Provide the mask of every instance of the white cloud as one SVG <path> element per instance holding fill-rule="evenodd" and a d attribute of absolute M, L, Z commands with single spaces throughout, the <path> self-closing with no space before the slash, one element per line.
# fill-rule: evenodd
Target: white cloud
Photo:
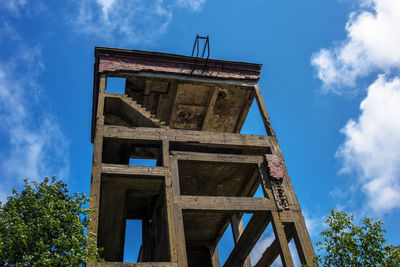
<path fill-rule="evenodd" d="M 120 46 L 136 44 L 151 44 L 160 36 L 164 34 L 173 18 L 173 12 L 175 7 L 188 8 L 193 11 L 199 11 L 205 2 L 205 0 L 129 0 L 84 0 L 80 2 L 77 16 L 73 18 L 72 22 L 76 31 L 95 38 L 98 41 L 104 42 L 108 45 L 115 45 Z"/>
<path fill-rule="evenodd" d="M 275 238 L 275 237 L 272 231 L 271 227 L 268 227 L 262 235 L 252 250 L 250 254 L 250 258 L 252 263 L 254 264 L 258 262 L 266 248 L 271 245 Z"/>
<path fill-rule="evenodd" d="M 0 200 L 5 200 L 5 196 L 10 195 L 12 187 L 19 187 L 24 178 L 38 179 L 48 176 L 56 176 L 63 179 L 67 178 L 69 171 L 69 143 L 61 131 L 57 119 L 46 111 L 40 103 L 41 95 L 41 89 L 37 82 L 38 77 L 44 67 L 41 61 L 41 54 L 39 46 L 26 48 L 22 45 L 14 51 L 17 56 L 12 57 L 8 60 L 0 62 L 0 136 L 1 140 L 0 159 L 1 186 L 0 191 Z"/>
<path fill-rule="evenodd" d="M 4 14 L 0 14 L 2 15 L 3 22 L 5 19 L 5 17 L 24 18 L 28 18 L 41 14 L 46 8 L 45 4 L 44 4 L 43 0 L 3 0 L 1 3 L 0 7 L 0 11 L 5 11 Z"/>
<path fill-rule="evenodd" d="M 0 44 L 6 42 L 14 41 L 19 40 L 21 39 L 20 35 L 19 35 L 14 26 L 10 24 L 6 21 L 5 20 L 1 26 L 0 24 Z"/>
<path fill-rule="evenodd" d="M 378 79 L 369 87 L 367 96 L 360 105 L 361 113 L 357 120 L 350 120 L 342 130 L 342 132 L 346 137 L 345 141 L 338 150 L 337 156 L 345 161 L 343 171 L 348 172 L 352 170 L 357 170 L 360 175 L 360 182 L 364 191 L 368 197 L 368 205 L 375 213 L 384 213 L 396 207 L 400 207 L 400 115 L 400 78 L 398 77 L 388 80 L 386 76 L 380 75 Z"/>
<path fill-rule="evenodd" d="M 345 180 L 344 184 L 338 185 L 332 190 L 329 193 L 330 197 L 335 201 L 335 205 L 334 210 L 345 210 L 352 214 L 356 214 L 356 215 L 360 214 L 361 210 L 360 209 L 359 196 L 358 194 L 360 189 L 360 185 L 352 180 Z"/>
<path fill-rule="evenodd" d="M 107 20 L 108 16 L 108 13 L 111 7 L 115 2 L 117 0 L 97 0 L 97 3 L 101 6 L 103 14 L 106 18 Z"/>
<path fill-rule="evenodd" d="M 151 43 L 160 35 L 164 33 L 172 18 L 172 12 L 165 6 L 161 0 L 154 1 L 154 0 L 145 1 L 141 0 L 85 0 L 80 3 L 78 16 L 73 22 L 77 31 L 86 35 L 95 37 L 98 40 L 106 42 L 107 45 L 125 45 L 143 43 Z"/>
<path fill-rule="evenodd" d="M 381 71 L 388 72 L 394 69 L 400 69 L 400 1 L 396 0 L 370 0 L 368 1 L 362 1 L 359 11 L 351 13 L 350 17 L 346 25 L 347 37 L 346 39 L 330 49 L 321 49 L 318 53 L 314 54 L 311 61 L 317 72 L 318 78 L 324 82 L 324 91 L 332 91 L 339 94 L 344 92 L 343 87 L 351 87 L 355 86 L 358 78 L 364 77 L 376 71 Z"/>
<path fill-rule="evenodd" d="M 352 12 L 346 25 L 347 36 L 345 40 L 328 49 L 322 49 L 312 56 L 311 63 L 316 68 L 319 78 L 323 81 L 323 91 L 341 94 L 353 91 L 358 87 L 359 82 L 376 79 L 372 84 L 366 87 L 367 94 L 360 106 L 360 116 L 356 119 L 350 119 L 341 131 L 345 137 L 344 143 L 339 147 L 336 155 L 343 163 L 342 172 L 357 174 L 357 184 L 350 180 L 348 189 L 335 188 L 330 195 L 339 200 L 347 197 L 345 207 L 355 204 L 353 195 L 361 189 L 365 193 L 367 200 L 364 209 L 378 214 L 382 214 L 400 206 L 400 105 L 400 41 L 400 0 L 362 0 L 357 11 Z"/>
<path fill-rule="evenodd" d="M 207 0 L 177 0 L 178 5 L 180 5 L 182 7 L 188 7 L 192 9 L 193 11 L 197 11 L 201 10 L 202 7 L 206 1 Z"/>
<path fill-rule="evenodd" d="M 15 15 L 19 15 L 22 8 L 23 9 L 28 3 L 28 1 L 26 0 L 6 0 L 2 2 L 2 7 L 10 12 Z"/>
<path fill-rule="evenodd" d="M 311 214 L 305 210 L 303 210 L 303 214 L 306 225 L 308 232 L 311 237 L 315 237 L 319 236 L 319 235 L 322 230 L 324 226 L 324 222 L 325 218 L 324 216 L 320 217 L 316 216 Z"/>

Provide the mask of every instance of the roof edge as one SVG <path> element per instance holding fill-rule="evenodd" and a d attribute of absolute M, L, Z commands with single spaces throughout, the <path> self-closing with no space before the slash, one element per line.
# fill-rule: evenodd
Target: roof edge
<path fill-rule="evenodd" d="M 105 47 L 99 47 L 95 46 L 95 57 L 104 56 L 108 57 L 119 56 L 130 58 L 139 58 L 154 61 L 172 62 L 186 64 L 191 64 L 196 63 L 196 65 L 201 66 L 207 63 L 207 67 L 217 67 L 223 66 L 224 69 L 235 70 L 241 72 L 252 72 L 260 74 L 262 66 L 262 64 L 243 62 L 235 61 L 231 61 L 216 59 L 197 58 L 195 57 L 176 54 L 135 50 L 115 48 Z"/>

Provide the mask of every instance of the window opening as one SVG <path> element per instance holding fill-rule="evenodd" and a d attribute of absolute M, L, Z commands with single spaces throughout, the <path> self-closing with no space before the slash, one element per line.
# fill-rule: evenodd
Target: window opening
<path fill-rule="evenodd" d="M 130 166 L 142 166 L 155 167 L 157 164 L 157 160 L 155 159 L 142 159 L 130 158 L 129 163 Z"/>
<path fill-rule="evenodd" d="M 125 94 L 125 86 L 126 80 L 125 78 L 111 77 L 107 77 L 107 82 L 106 93 L 115 94 Z"/>
<path fill-rule="evenodd" d="M 242 128 L 240 132 L 240 134 L 250 134 L 263 135 L 267 135 L 260 112 L 259 111 L 256 100 L 254 100 L 252 104 L 246 119 Z"/>
<path fill-rule="evenodd" d="M 250 258 L 253 266 L 254 265 L 260 260 L 260 259 L 264 252 L 272 243 L 275 239 L 275 236 L 272 228 L 272 224 L 270 223 L 264 231 L 250 253 Z"/>
<path fill-rule="evenodd" d="M 235 245 L 232 231 L 231 224 L 229 224 L 226 230 L 220 240 L 217 246 L 218 246 L 219 257 L 221 265 L 222 267 L 224 262 L 225 263 L 229 256 Z"/>
<path fill-rule="evenodd" d="M 279 267 L 283 266 L 282 263 L 280 255 L 278 255 L 278 256 L 275 260 L 271 265 L 270 267 Z"/>
<path fill-rule="evenodd" d="M 258 198 L 264 198 L 264 194 L 262 189 L 261 182 L 257 189 L 253 197 Z"/>
<path fill-rule="evenodd" d="M 124 250 L 124 254 L 123 261 L 125 262 L 129 262 L 133 263 L 137 262 L 138 257 L 140 250 L 140 249 L 142 242 L 142 221 L 140 220 L 126 220 L 125 237 Z"/>
<path fill-rule="evenodd" d="M 294 239 L 293 237 L 289 243 L 288 242 L 290 252 L 292 257 L 293 262 L 295 267 L 300 267 L 301 265 L 300 259 L 298 253 L 298 252 L 295 245 Z"/>

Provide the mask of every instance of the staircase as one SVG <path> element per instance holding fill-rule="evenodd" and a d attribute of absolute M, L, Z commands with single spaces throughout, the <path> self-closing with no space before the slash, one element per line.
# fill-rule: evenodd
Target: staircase
<path fill-rule="evenodd" d="M 153 114 L 148 110 L 141 105 L 137 103 L 134 99 L 129 96 L 125 94 L 124 95 L 120 94 L 106 94 L 106 97 L 114 98 L 118 98 L 122 101 L 126 103 L 129 107 L 136 111 L 140 115 L 148 120 L 153 124 L 156 126 L 161 128 L 166 127 L 166 122 L 162 121 L 155 117 L 155 115 Z"/>

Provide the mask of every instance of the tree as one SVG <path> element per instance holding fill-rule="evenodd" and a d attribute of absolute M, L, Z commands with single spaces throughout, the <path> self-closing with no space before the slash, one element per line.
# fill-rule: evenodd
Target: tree
<path fill-rule="evenodd" d="M 389 245 L 385 248 L 389 256 L 386 258 L 383 264 L 383 266 L 387 267 L 394 266 L 400 266 L 400 246 L 397 246 Z"/>
<path fill-rule="evenodd" d="M 323 253 L 316 257 L 316 261 L 322 266 L 336 266 L 340 267 L 351 266 L 399 266 L 400 260 L 400 251 L 399 247 L 391 246 L 385 246 L 386 240 L 383 235 L 385 232 L 382 221 L 375 221 L 370 218 L 363 219 L 360 226 L 354 225 L 354 216 L 348 215 L 343 211 L 337 211 L 331 210 L 330 215 L 325 222 L 329 228 L 321 233 L 323 240 L 317 243 L 318 251 Z"/>
<path fill-rule="evenodd" d="M 85 208 L 88 200 L 84 194 L 69 194 L 65 183 L 53 179 L 45 178 L 41 183 L 33 182 L 31 184 L 25 179 L 25 189 L 20 193 L 15 190 L 4 205 L 0 204 L 0 266 L 78 266 L 90 259 L 99 259 L 98 249 L 94 242 L 89 242 L 93 244 L 86 248 L 86 240 L 85 229 L 88 224 L 88 214 L 93 211 Z M 91 234 L 88 238 L 94 238 Z"/>

